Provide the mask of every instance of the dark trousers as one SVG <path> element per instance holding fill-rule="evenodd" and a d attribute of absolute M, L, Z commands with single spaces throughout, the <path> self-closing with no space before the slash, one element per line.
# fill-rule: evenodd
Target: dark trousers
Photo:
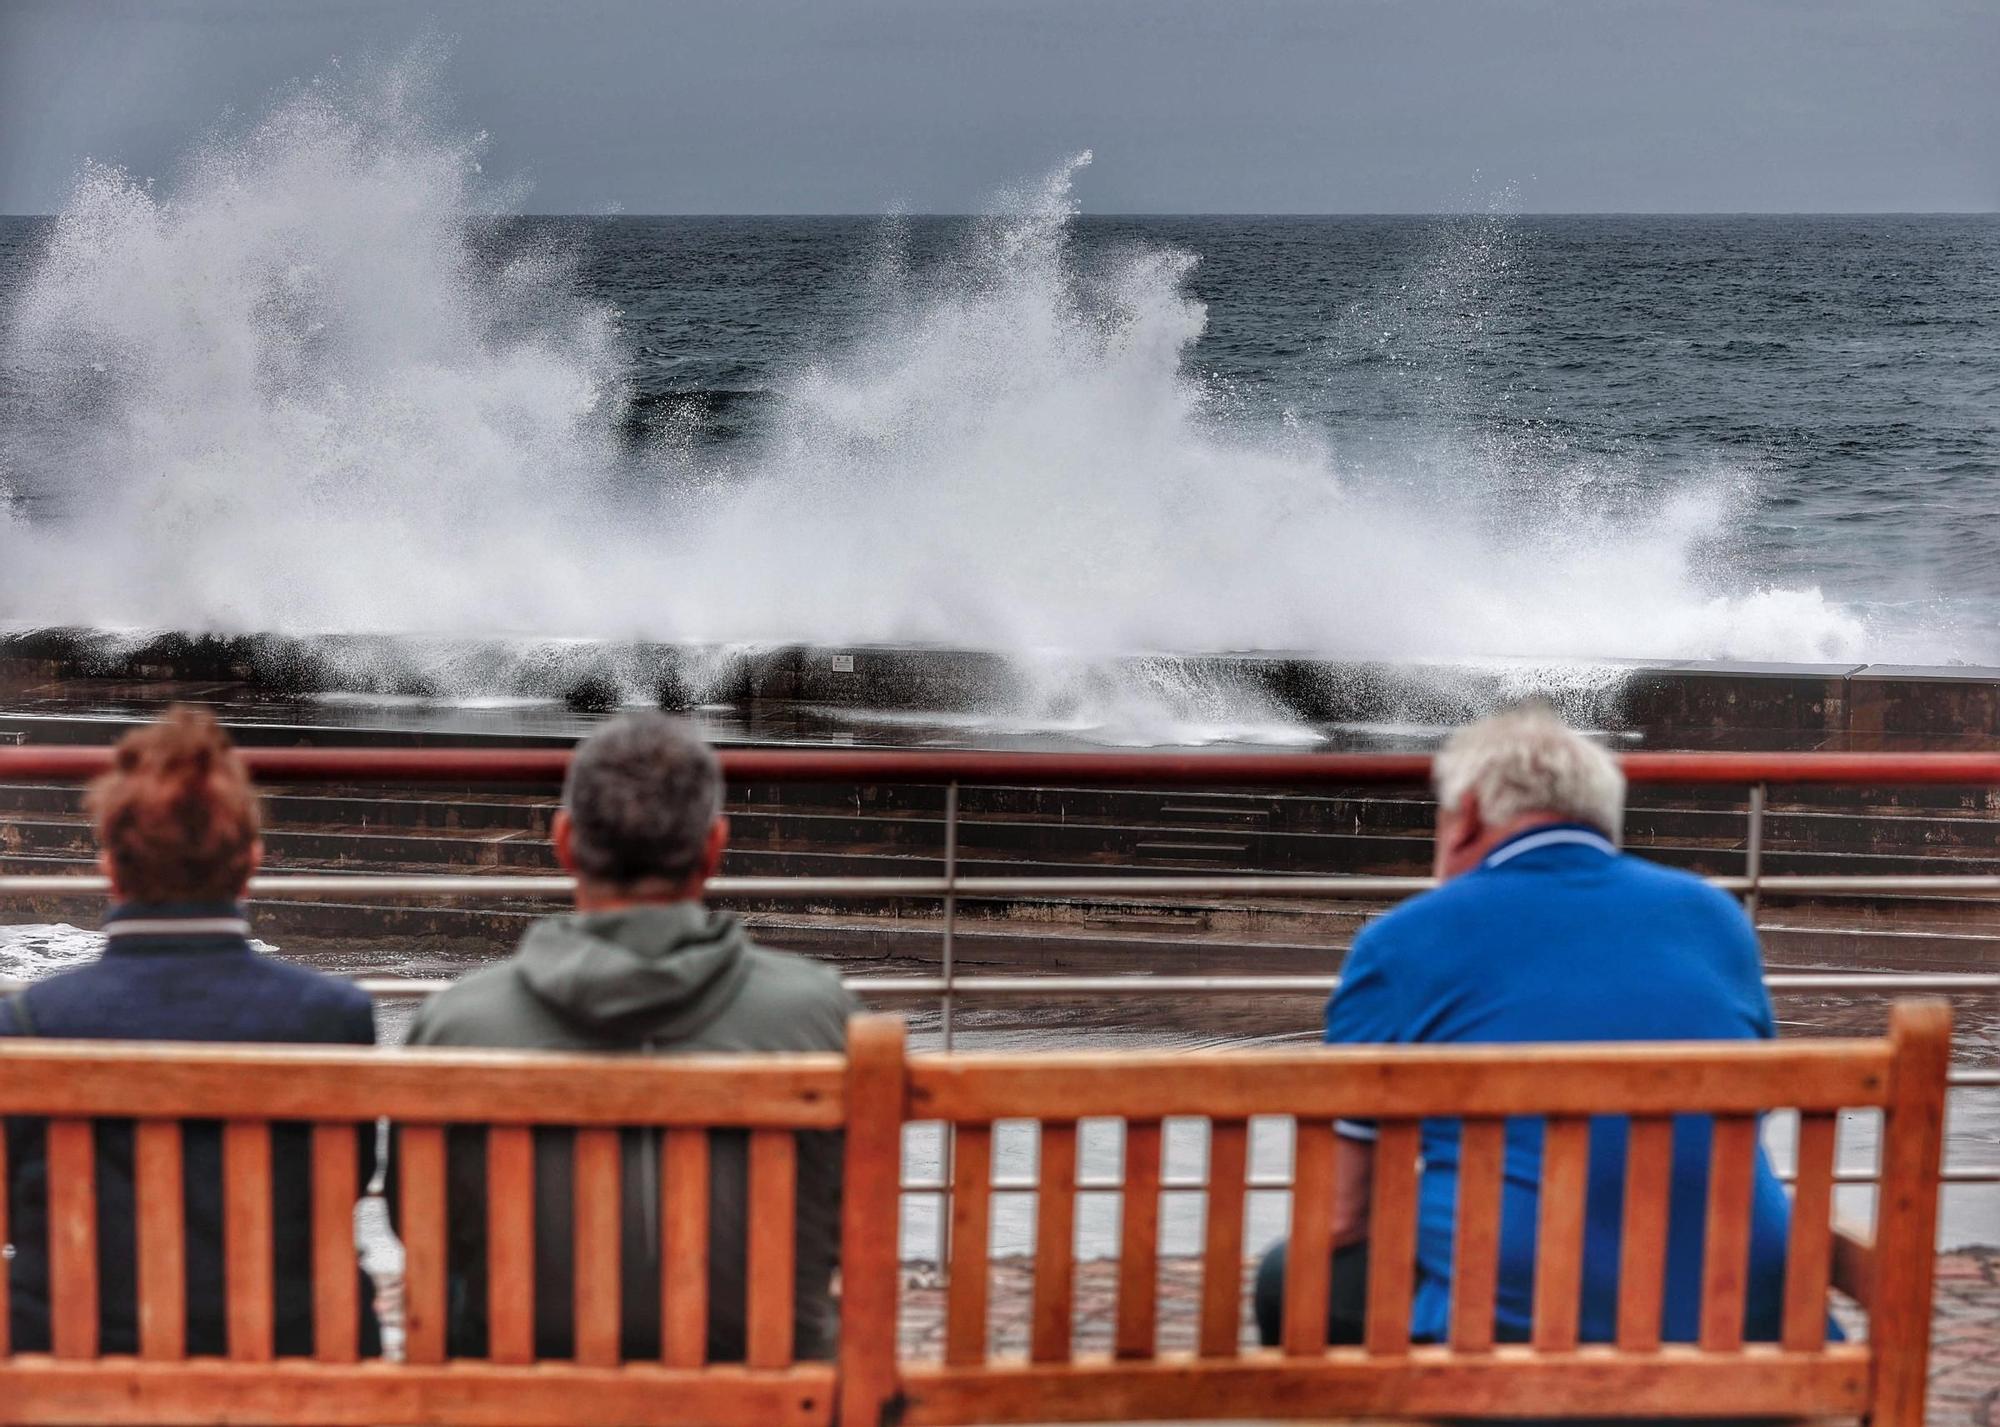
<path fill-rule="evenodd" d="M 1368 1247 L 1365 1240 L 1333 1252 L 1329 1282 L 1328 1343 L 1342 1345 L 1360 1344 L 1364 1339 L 1367 1288 Z M 1261 1342 L 1268 1347 L 1281 1343 L 1285 1292 L 1286 1241 L 1280 1240 L 1261 1258 L 1254 1285 L 1254 1306 Z"/>

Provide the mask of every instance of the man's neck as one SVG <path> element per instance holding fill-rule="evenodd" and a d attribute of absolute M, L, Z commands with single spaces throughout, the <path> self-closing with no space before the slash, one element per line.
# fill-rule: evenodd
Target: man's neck
<path fill-rule="evenodd" d="M 1455 876 L 1479 867 L 1496 848 L 1520 835 L 1540 828 L 1559 825 L 1574 821 L 1571 816 L 1550 812 L 1537 812 L 1522 815 L 1498 827 L 1488 829 L 1477 841 L 1461 850 L 1450 875 Z"/>
<path fill-rule="evenodd" d="M 646 906 L 669 906 L 699 899 L 704 883 L 704 878 L 677 883 L 645 882 L 627 885 L 612 885 L 579 881 L 573 895 L 576 911 L 587 914 L 618 912 Z"/>

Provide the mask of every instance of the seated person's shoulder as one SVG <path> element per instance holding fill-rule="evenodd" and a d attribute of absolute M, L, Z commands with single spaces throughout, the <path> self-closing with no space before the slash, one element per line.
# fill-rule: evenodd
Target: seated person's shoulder
<path fill-rule="evenodd" d="M 1502 887 L 1476 877 L 1458 877 L 1418 896 L 1410 897 L 1370 921 L 1357 940 L 1357 947 L 1365 940 L 1373 951 L 1384 952 L 1407 946 L 1421 945 L 1440 937 L 1453 937 L 1489 918 L 1497 901 L 1506 895 Z"/>
<path fill-rule="evenodd" d="M 1711 885 L 1702 877 L 1690 872 L 1666 866 L 1637 855 L 1627 854 L 1620 859 L 1622 869 L 1635 891 L 1657 901 L 1659 905 L 1691 916 L 1710 918 L 1733 927 L 1745 924 L 1744 912 L 1735 897 Z"/>
<path fill-rule="evenodd" d="M 266 985 L 260 990 L 267 999 L 290 999 L 307 1018 L 325 1029 L 327 1040 L 373 1040 L 373 1005 L 371 995 L 353 981 L 268 955 L 258 960 Z"/>
<path fill-rule="evenodd" d="M 534 999 L 521 993 L 512 959 L 469 971 L 423 1001 L 406 1030 L 406 1045 L 486 1046 L 494 1043 L 496 1032 L 514 1026 L 523 1013 L 534 1010 Z"/>
<path fill-rule="evenodd" d="M 808 957 L 753 945 L 749 950 L 751 981 L 749 989 L 761 1016 L 792 1019 L 808 1043 L 833 1048 L 844 1047 L 846 1020 L 859 1009 L 834 967 Z"/>

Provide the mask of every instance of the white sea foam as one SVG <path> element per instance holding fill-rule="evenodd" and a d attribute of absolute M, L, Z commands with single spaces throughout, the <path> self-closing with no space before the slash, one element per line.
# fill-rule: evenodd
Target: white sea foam
<path fill-rule="evenodd" d="M 10 982 L 31 982 L 94 961 L 102 954 L 105 939 L 101 931 L 79 928 L 68 923 L 26 924 L 0 924 L 0 991 Z M 261 953 L 275 953 L 276 947 L 253 939 L 251 946 Z"/>
<path fill-rule="evenodd" d="M 615 437 L 625 372 L 612 313 L 581 298 L 565 253 L 529 247 L 493 269 L 472 248 L 496 200 L 479 171 L 480 139 L 457 136 L 428 116 L 436 75 L 419 62 L 372 81 L 336 76 L 302 88 L 243 134 L 211 140 L 164 195 L 111 167 L 86 167 L 11 321 L 7 356 L 29 380 L 39 464 L 66 472 L 65 517 L 14 518 L 0 537 L 0 616 L 6 620 L 231 630 L 493 633 L 726 641 L 931 641 L 1083 658 L 1123 650 L 1301 649 L 1336 657 L 1861 659 L 1880 647 L 1867 622 L 1808 585 L 1775 589 L 1739 579 L 1713 557 L 1746 497 L 1739 473 L 1647 472 L 1648 496 L 1550 444 L 1455 429 L 1448 399 L 1400 445 L 1371 443 L 1365 462 L 1295 423 L 1248 421 L 1187 364 L 1206 314 L 1184 287 L 1192 256 L 1142 248 L 1086 267 L 1069 253 L 1079 156 L 975 222 L 946 261 L 922 270 L 885 258 L 874 317 L 833 350 L 798 355 L 768 430 L 746 456 L 628 455 Z M 1448 243 L 1401 316 L 1405 344 L 1426 339 L 1428 288 L 1493 280 L 1496 258 Z M 1164 719 L 1231 728 L 1245 718 L 1206 718 L 1199 691 L 1153 690 Z M 1091 691 L 1052 693 L 1030 658 L 1023 699 L 1054 709 Z"/>

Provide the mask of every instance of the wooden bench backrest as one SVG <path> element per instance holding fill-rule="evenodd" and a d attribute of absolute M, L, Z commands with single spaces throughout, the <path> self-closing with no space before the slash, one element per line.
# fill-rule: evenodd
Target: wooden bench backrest
<path fill-rule="evenodd" d="M 1151 1054 L 915 1057 L 909 1069 L 909 1119 L 951 1125 L 956 1146 L 943 1362 L 904 1364 L 900 1421 L 910 1427 L 980 1421 L 1597 1413 L 1799 1415 L 1872 1411 L 1877 1424 L 1920 1422 L 1949 1015 L 1941 1002 L 1898 1005 L 1887 1040 Z M 1826 1343 L 1837 1112 L 1858 1106 L 1885 1110 L 1870 1342 Z M 990 1179 L 995 1122 L 1037 1121 L 1039 1142 L 1028 1361 L 994 1361 L 988 1350 Z M 1294 1118 L 1294 1193 L 1282 1349 L 1243 1351 L 1244 1234 L 1249 1119 L 1274 1115 Z M 1124 1122 L 1116 1314 L 1111 1356 L 1081 1361 L 1072 1351 L 1078 1122 L 1103 1118 Z M 1209 1122 L 1201 1280 L 1193 1355 L 1158 1351 L 1162 1122 L 1182 1116 Z M 1759 1113 L 1799 1111 L 1797 1207 L 1788 1251 L 1781 1345 L 1744 1344 L 1750 1202 Z M 1662 1345 L 1660 1332 L 1674 1114 L 1714 1115 L 1698 1345 Z M 1335 1119 L 1376 1121 L 1365 1345 L 1326 1347 Z M 1420 1122 L 1430 1116 L 1462 1120 L 1449 1342 L 1411 1345 Z M 1615 1345 L 1578 1344 L 1590 1116 L 1631 1116 Z M 1505 1121 L 1539 1117 L 1545 1128 L 1531 1343 L 1496 1346 L 1494 1320 Z"/>
<path fill-rule="evenodd" d="M 832 1363 L 792 1363 L 797 1130 L 839 1130 L 846 1116 L 849 1063 L 839 1056 L 616 1058 L 0 1040 L 0 1114 L 47 1117 L 51 1354 L 8 1356 L 0 1336 L 0 1422 L 633 1423 L 703 1421 L 797 1427 L 831 1422 L 836 1378 Z M 406 1305 L 404 1364 L 359 1359 L 354 1210 L 360 1135 L 374 1136 L 378 1117 L 396 1122 Z M 662 1130 L 661 1220 L 671 1272 L 662 1273 L 662 1361 L 620 1365 L 620 1129 L 635 1125 Z M 447 1361 L 446 1128 L 484 1126 L 488 1171 L 489 1358 Z M 574 1126 L 574 1361 L 534 1361 L 533 1126 Z M 719 1127 L 748 1132 L 747 1363 L 707 1367 L 708 1132 Z M 100 1357 L 93 1122 L 134 1121 L 139 1356 Z M 226 1359 L 186 1355 L 182 1122 L 222 1122 Z M 274 1357 L 271 1130 L 280 1121 L 310 1124 L 312 1242 L 314 1358 Z M 0 1283 L 0 1335 L 8 1318 Z"/>
<path fill-rule="evenodd" d="M 1872 1414 L 1878 1427 L 1921 1421 L 1949 1012 L 1936 1002 L 1898 1005 L 1889 1039 L 1749 1045 L 1507 1047 L 1283 1053 L 905 1056 L 900 1021 L 866 1016 L 851 1024 L 849 1056 L 635 1059 L 0 1041 L 0 1114 L 48 1118 L 54 1353 L 0 1355 L 0 1423 L 754 1423 L 761 1427 L 855 1424 L 1369 1415 Z M 906 1123 L 951 1125 L 957 1146 L 944 1362 L 898 1361 L 901 1143 Z M 794 1132 L 842 1127 L 846 1136 L 840 1362 L 791 1363 Z M 401 1125 L 402 1236 L 406 1244 L 407 1362 L 357 1361 L 352 1203 L 358 1140 L 380 1116 Z M 1292 1245 L 1283 1349 L 1245 1352 L 1240 1344 L 1248 1121 L 1286 1116 L 1296 1122 Z M 1824 1343 L 1836 1112 L 1860 1106 L 1885 1111 L 1867 1344 Z M 987 1348 L 992 1126 L 1017 1119 L 1040 1125 L 1029 1360 L 997 1361 Z M 1090 1360 L 1073 1353 L 1077 1123 L 1101 1118 L 1125 1124 L 1115 1353 Z M 180 1122 L 223 1121 L 228 1358 L 186 1357 L 181 1290 Z M 446 1360 L 445 1128 L 488 1126 L 492 1345 L 486 1360 Z M 1742 1344 L 1749 1184 L 1759 1112 L 1800 1111 L 1800 1167 L 1780 1345 Z M 663 1129 L 662 1361 L 618 1363 L 619 1128 Z M 532 1361 L 531 1126 L 575 1126 L 575 1360 Z M 1182 1116 L 1210 1122 L 1202 1283 L 1194 1354 L 1158 1350 L 1162 1122 Z M 315 1361 L 272 1358 L 269 1131 L 275 1121 L 312 1125 Z M 726 1127 L 750 1133 L 747 1363 L 704 1365 L 707 1130 Z M 1676 1112 L 1716 1116 L 1699 1345 L 1661 1345 L 1659 1312 L 1670 1122 Z M 141 1355 L 99 1356 L 92 1120 L 135 1120 Z M 1334 1119 L 1378 1122 L 1366 1344 L 1324 1346 Z M 1632 1116 L 1617 1344 L 1577 1345 L 1588 1116 Z M 1450 1342 L 1410 1344 L 1419 1121 L 1436 1115 L 1464 1120 Z M 1502 1123 L 1511 1116 L 1543 1117 L 1546 1128 L 1532 1343 L 1493 1343 Z"/>

